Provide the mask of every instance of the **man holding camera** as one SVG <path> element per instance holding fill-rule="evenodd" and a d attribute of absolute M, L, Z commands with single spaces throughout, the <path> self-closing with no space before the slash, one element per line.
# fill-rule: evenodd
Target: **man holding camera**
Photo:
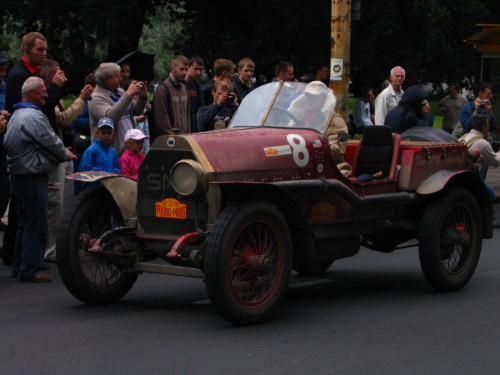
<path fill-rule="evenodd" d="M 463 134 L 469 133 L 471 129 L 471 121 L 473 116 L 479 114 L 483 114 L 487 116 L 489 124 L 489 135 L 492 140 L 497 140 L 498 136 L 497 131 L 497 125 L 496 120 L 493 114 L 491 102 L 492 96 L 492 90 L 491 85 L 485 82 L 482 82 L 476 87 L 475 92 L 476 97 L 475 100 L 464 105 L 460 114 L 460 122 L 463 126 Z"/>
<path fill-rule="evenodd" d="M 115 124 L 114 136 L 111 142 L 112 147 L 119 153 L 124 145 L 124 136 L 128 130 L 138 127 L 134 117 L 143 114 L 147 101 L 147 82 L 133 81 L 126 91 L 120 88 L 121 78 L 121 68 L 118 64 L 111 62 L 105 63 L 101 63 L 95 72 L 96 87 L 92 95 L 92 99 L 88 104 L 90 123 L 91 136 L 93 141 L 95 136 L 95 132 L 99 120 L 104 117 L 109 117 Z"/>
<path fill-rule="evenodd" d="M 237 107 L 237 97 L 232 91 L 232 85 L 226 81 L 215 81 L 212 92 L 214 99 L 213 104 L 208 105 L 200 108 L 197 115 L 198 131 L 207 131 L 221 129 L 227 127 Z"/>

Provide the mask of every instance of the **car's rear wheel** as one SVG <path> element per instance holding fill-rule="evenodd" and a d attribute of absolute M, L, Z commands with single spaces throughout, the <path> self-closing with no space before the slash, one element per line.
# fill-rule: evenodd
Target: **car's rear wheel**
<path fill-rule="evenodd" d="M 207 291 L 213 304 L 220 315 L 227 320 L 237 324 L 246 325 L 262 322 L 274 311 L 284 295 L 289 281 L 291 270 L 291 241 L 287 223 L 277 208 L 269 203 L 262 201 L 254 201 L 229 206 L 222 213 L 218 219 L 207 243 L 204 268 Z"/>
<path fill-rule="evenodd" d="M 422 218 L 419 239 L 419 254 L 422 270 L 428 282 L 436 289 L 440 291 L 452 291 L 461 289 L 466 285 L 474 273 L 480 257 L 482 242 L 482 219 L 477 202 L 469 191 L 460 188 L 449 191 L 439 199 L 429 202 Z"/>
<path fill-rule="evenodd" d="M 106 190 L 102 188 L 84 190 L 73 201 L 63 217 L 57 240 L 56 251 L 59 272 L 66 287 L 77 299 L 89 304 L 102 304 L 111 303 L 119 300 L 131 289 L 137 278 L 137 274 L 133 272 L 128 272 L 119 255 L 101 251 L 93 251 L 92 248 L 101 235 L 107 231 L 117 227 L 123 226 L 123 218 L 114 201 Z"/>

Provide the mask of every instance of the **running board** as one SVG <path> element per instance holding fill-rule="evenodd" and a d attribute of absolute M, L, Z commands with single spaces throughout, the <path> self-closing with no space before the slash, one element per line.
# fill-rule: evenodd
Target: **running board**
<path fill-rule="evenodd" d="M 132 270 L 140 272 L 163 274 L 179 276 L 198 278 L 204 278 L 204 273 L 200 269 L 189 267 L 182 267 L 178 266 L 166 265 L 151 263 L 137 262 L 132 266 Z"/>

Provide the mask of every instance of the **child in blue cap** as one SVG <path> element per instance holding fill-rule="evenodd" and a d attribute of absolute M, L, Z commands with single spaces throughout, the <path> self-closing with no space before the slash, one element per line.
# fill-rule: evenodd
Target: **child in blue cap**
<path fill-rule="evenodd" d="M 94 140 L 91 146 L 87 148 L 82 157 L 79 168 L 79 171 L 103 171 L 105 172 L 121 174 L 119 167 L 119 160 L 116 150 L 111 145 L 114 133 L 114 123 L 109 117 L 103 117 L 98 122 Z"/>

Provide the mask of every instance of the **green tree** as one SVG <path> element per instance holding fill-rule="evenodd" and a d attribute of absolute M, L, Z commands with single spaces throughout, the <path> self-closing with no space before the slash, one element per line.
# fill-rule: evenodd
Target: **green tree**
<path fill-rule="evenodd" d="M 167 4 L 167 0 L 108 0 L 104 2 L 99 0 L 89 0 L 63 1 L 47 0 L 43 2 L 32 0 L 26 0 L 18 2 L 7 0 L 0 0 L 0 22 L 4 32 L 19 36 L 19 45 L 24 34 L 30 31 L 40 31 L 48 40 L 49 47 L 48 56 L 58 61 L 69 77 L 69 82 L 73 85 L 67 89 L 78 92 L 83 84 L 83 78 L 103 61 L 115 61 L 124 55 L 137 49 L 144 24 L 148 24 L 150 18 L 159 6 Z M 15 60 L 19 57 L 20 51 L 19 47 L 17 56 Z"/>
<path fill-rule="evenodd" d="M 367 85 L 378 89 L 392 67 L 398 64 L 406 68 L 408 84 L 462 79 L 463 75 L 472 73 L 475 59 L 474 50 L 462 41 L 477 32 L 476 23 L 500 23 L 499 1 L 492 0 L 407 0 L 402 3 L 395 0 L 379 2 L 361 0 L 361 20 L 352 22 L 351 55 L 351 76 L 355 90 Z M 187 21 L 191 22 L 186 38 L 186 47 L 190 53 L 200 54 L 210 63 L 218 57 L 225 57 L 237 62 L 241 57 L 250 56 L 256 63 L 256 73 L 265 75 L 268 80 L 272 78 L 274 66 L 281 59 L 291 61 L 295 66 L 296 76 L 307 72 L 312 73 L 315 64 L 330 61 L 330 44 L 331 0 L 301 1 L 256 0 L 243 10 L 227 0 L 210 1 L 192 0 L 185 4 Z"/>
<path fill-rule="evenodd" d="M 154 71 L 156 79 L 163 80 L 169 75 L 171 62 L 174 55 L 184 53 L 182 49 L 186 31 L 185 24 L 181 16 L 185 13 L 181 3 L 178 7 L 174 3 L 173 5 L 158 7 L 156 12 L 153 16 L 149 18 L 149 24 L 144 25 L 141 38 L 139 42 L 139 50 L 146 53 L 156 54 Z"/>
<path fill-rule="evenodd" d="M 243 9 L 235 5 L 234 1 L 222 0 L 215 1 L 191 0 L 185 6 L 187 19 L 190 23 L 185 44 L 186 54 L 198 54 L 205 58 L 207 67 L 211 68 L 215 59 L 222 57 L 232 59 L 236 64 L 242 57 L 251 57 L 256 63 L 256 74 L 265 76 L 268 81 L 272 79 L 276 63 L 282 59 L 294 63 L 296 75 L 308 72 L 318 62 L 329 62 L 330 52 L 330 0 L 307 2 L 299 1 L 257 0 L 247 4 Z"/>
<path fill-rule="evenodd" d="M 244 57 L 251 57 L 256 63 L 256 74 L 270 80 L 274 75 L 274 66 L 280 60 L 292 61 L 297 76 L 303 73 L 312 73 L 315 65 L 329 62 L 331 41 L 331 0 L 279 0 L 257 0 L 242 7 L 231 0 L 192 0 L 184 2 L 180 0 L 107 0 L 44 1 L 24 0 L 19 2 L 0 0 L 1 49 L 9 49 L 9 57 L 17 59 L 21 47 L 13 47 L 16 34 L 19 46 L 21 36 L 28 31 L 41 31 L 49 39 L 49 57 L 57 59 L 74 84 L 73 91 L 79 91 L 82 79 L 103 60 L 114 61 L 137 48 L 157 55 L 157 78 L 166 77 L 172 55 L 181 53 L 187 56 L 197 54 L 203 56 L 209 69 L 216 58 L 225 57 L 237 62 Z M 394 65 L 402 65 L 407 71 L 407 84 L 456 80 L 473 71 L 475 56 L 473 48 L 462 41 L 478 31 L 476 23 L 500 23 L 500 2 L 496 0 L 409 0 L 402 2 L 388 0 L 381 2 L 361 0 L 361 20 L 352 22 L 351 57 L 351 78 L 356 89 L 368 84 L 377 90 Z"/>
<path fill-rule="evenodd" d="M 352 69 L 351 73 L 356 91 L 366 84 L 379 91 L 381 82 L 388 77 L 391 68 L 397 65 L 403 66 L 407 73 L 406 85 L 424 82 L 460 81 L 465 74 L 473 74 L 475 58 L 474 49 L 464 43 L 465 39 L 477 32 L 476 23 L 494 21 L 495 15 L 490 12 L 491 2 L 471 0 L 408 0 L 403 5 L 395 0 L 387 0 L 382 3 L 378 2 L 362 1 L 361 10 L 361 20 L 353 22 L 351 55 Z"/>

